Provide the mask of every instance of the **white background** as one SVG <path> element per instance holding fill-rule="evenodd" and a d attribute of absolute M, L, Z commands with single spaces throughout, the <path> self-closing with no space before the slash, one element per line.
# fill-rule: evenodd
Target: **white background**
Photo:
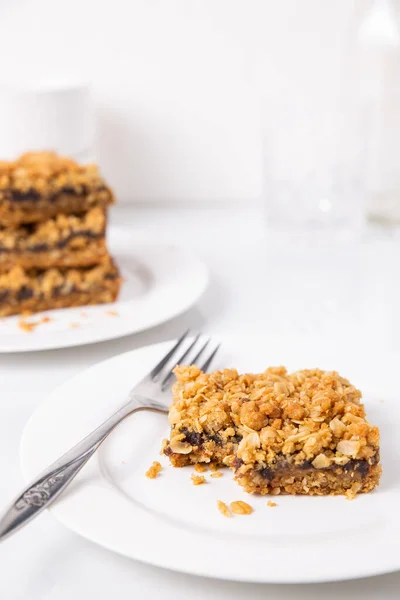
<path fill-rule="evenodd" d="M 26 74 L 52 78 L 81 74 L 93 82 L 98 108 L 99 125 L 98 146 L 101 165 L 122 200 L 163 202 L 255 202 L 261 191 L 261 143 L 260 112 L 273 123 L 278 105 L 287 98 L 335 87 L 335 76 L 348 31 L 371 0 L 69 0 L 65 2 L 50 0 L 0 0 L 0 78 L 23 78 Z M 301 154 L 302 148 L 293 146 L 286 166 L 291 169 L 292 157 Z"/>

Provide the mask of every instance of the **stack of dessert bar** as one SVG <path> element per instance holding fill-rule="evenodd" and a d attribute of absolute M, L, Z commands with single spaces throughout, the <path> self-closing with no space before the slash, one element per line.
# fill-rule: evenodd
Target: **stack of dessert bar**
<path fill-rule="evenodd" d="M 107 250 L 105 239 L 107 207 L 114 202 L 113 194 L 100 175 L 95 165 L 80 166 L 72 160 L 52 153 L 27 153 L 14 162 L 0 162 L 0 316 L 58 308 L 113 302 L 117 297 L 121 281 L 118 270 Z"/>

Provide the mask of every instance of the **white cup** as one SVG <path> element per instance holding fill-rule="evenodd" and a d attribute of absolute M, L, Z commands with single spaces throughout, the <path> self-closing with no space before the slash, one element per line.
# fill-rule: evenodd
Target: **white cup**
<path fill-rule="evenodd" d="M 0 82 L 0 160 L 13 159 L 24 152 L 39 150 L 51 150 L 77 159 L 92 155 L 94 139 L 94 112 L 89 84 L 78 82 L 49 80 L 42 82 Z"/>

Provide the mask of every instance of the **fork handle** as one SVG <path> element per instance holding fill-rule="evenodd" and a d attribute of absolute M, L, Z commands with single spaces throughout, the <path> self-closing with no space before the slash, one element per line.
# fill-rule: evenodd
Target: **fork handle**
<path fill-rule="evenodd" d="M 94 446 L 92 450 L 79 457 L 74 461 L 70 461 L 58 470 L 54 470 L 51 474 L 42 476 L 23 490 L 16 500 L 13 502 L 5 512 L 0 521 L 0 542 L 22 527 L 49 506 L 61 493 L 68 485 L 87 462 L 96 450 L 98 446 Z"/>
<path fill-rule="evenodd" d="M 4 513 L 0 520 L 0 542 L 19 529 L 48 507 L 63 491 L 88 461 L 111 431 L 127 416 L 140 410 L 154 410 L 161 413 L 160 407 L 135 395 L 130 401 L 96 429 L 47 468 L 37 479 L 24 489 Z"/>

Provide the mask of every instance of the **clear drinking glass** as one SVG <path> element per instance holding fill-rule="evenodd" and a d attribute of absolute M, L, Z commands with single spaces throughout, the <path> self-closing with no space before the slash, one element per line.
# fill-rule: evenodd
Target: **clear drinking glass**
<path fill-rule="evenodd" d="M 360 91 L 359 46 L 355 27 L 353 28 L 339 50 L 335 66 L 323 82 L 319 81 L 319 72 L 311 63 L 303 78 L 298 76 L 293 84 L 289 78 L 275 96 L 275 103 L 268 103 L 268 114 L 264 114 L 264 192 L 267 224 L 275 229 L 302 229 L 346 228 L 354 231 L 361 230 L 365 220 L 365 173 L 367 138 L 367 116 Z"/>
<path fill-rule="evenodd" d="M 385 224 L 400 224 L 400 170 L 399 165 L 400 145 L 400 0 L 374 0 L 361 25 L 359 38 L 362 46 L 364 85 L 364 92 L 369 104 L 370 121 L 369 130 L 367 185 L 367 210 L 370 219 Z"/>

